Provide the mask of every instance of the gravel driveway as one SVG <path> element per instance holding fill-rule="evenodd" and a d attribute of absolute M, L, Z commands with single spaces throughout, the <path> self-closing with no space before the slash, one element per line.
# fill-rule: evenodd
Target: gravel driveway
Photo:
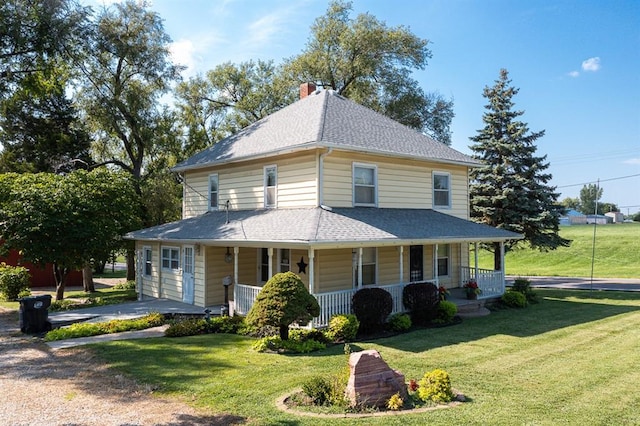
<path fill-rule="evenodd" d="M 39 339 L 19 333 L 18 312 L 5 310 L 0 307 L 0 424 L 5 425 L 161 425 L 217 425 L 242 424 L 244 419 L 229 415 L 206 415 L 181 402 L 154 396 L 152 388 L 111 371 L 92 355 L 91 351 L 83 347 L 53 351 Z"/>

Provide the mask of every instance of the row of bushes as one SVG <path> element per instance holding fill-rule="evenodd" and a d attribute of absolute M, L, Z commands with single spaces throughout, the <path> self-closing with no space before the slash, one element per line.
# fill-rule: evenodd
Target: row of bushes
<path fill-rule="evenodd" d="M 74 338 L 86 337 L 107 334 L 136 330 L 141 330 L 162 325 L 166 322 L 163 315 L 159 313 L 152 313 L 140 318 L 125 320 L 112 320 L 107 322 L 95 323 L 74 323 L 68 327 L 60 328 L 50 331 L 44 337 L 45 341 L 53 341 Z"/>

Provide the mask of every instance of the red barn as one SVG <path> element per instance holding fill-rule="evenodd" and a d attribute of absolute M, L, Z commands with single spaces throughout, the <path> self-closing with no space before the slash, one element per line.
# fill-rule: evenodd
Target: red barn
<path fill-rule="evenodd" d="M 28 269 L 31 277 L 31 287 L 55 287 L 56 285 L 52 264 L 47 264 L 43 267 L 26 262 L 22 260 L 19 254 L 16 250 L 11 250 L 6 258 L 0 256 L 0 261 L 12 266 L 23 266 Z M 66 286 L 82 286 L 83 282 L 82 275 L 82 271 L 71 271 L 68 275 L 66 281 Z"/>

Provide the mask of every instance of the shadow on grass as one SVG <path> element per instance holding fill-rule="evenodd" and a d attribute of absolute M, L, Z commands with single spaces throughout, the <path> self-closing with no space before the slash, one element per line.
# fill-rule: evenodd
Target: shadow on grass
<path fill-rule="evenodd" d="M 523 309 L 505 309 L 492 312 L 490 316 L 467 319 L 462 324 L 450 327 L 419 330 L 395 337 L 381 339 L 374 341 L 378 344 L 409 352 L 420 352 L 434 348 L 473 341 L 496 335 L 507 335 L 517 337 L 529 337 L 581 324 L 585 324 L 640 310 L 640 294 L 620 292 L 593 292 L 558 290 L 536 290 L 540 297 L 540 303 L 530 305 Z"/>

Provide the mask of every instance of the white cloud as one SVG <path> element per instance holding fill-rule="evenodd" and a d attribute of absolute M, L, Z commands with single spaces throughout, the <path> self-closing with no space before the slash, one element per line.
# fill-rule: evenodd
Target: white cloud
<path fill-rule="evenodd" d="M 185 66 L 189 69 L 193 68 L 195 63 L 194 56 L 195 49 L 192 41 L 188 39 L 180 39 L 180 40 L 170 43 L 169 48 L 170 53 L 172 59 L 174 63 Z"/>
<path fill-rule="evenodd" d="M 624 161 L 623 163 L 625 164 L 636 165 L 640 165 L 640 158 L 631 158 L 629 159 Z"/>
<path fill-rule="evenodd" d="M 579 72 L 574 70 L 575 71 L 572 71 L 566 74 L 569 76 L 575 78 L 579 76 L 580 74 Z"/>
<path fill-rule="evenodd" d="M 582 62 L 582 70 L 584 71 L 588 71 L 595 72 L 599 70 L 601 66 L 600 63 L 600 58 L 598 57 L 594 57 L 587 59 Z"/>

